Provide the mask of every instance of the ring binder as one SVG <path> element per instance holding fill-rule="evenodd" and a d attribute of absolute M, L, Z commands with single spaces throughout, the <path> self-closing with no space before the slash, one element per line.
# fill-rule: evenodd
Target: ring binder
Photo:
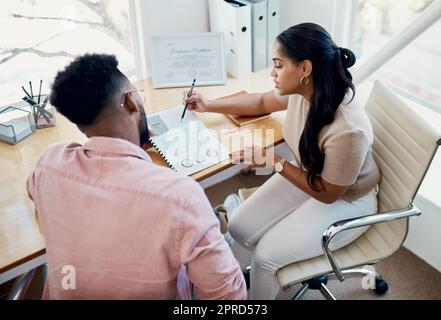
<path fill-rule="evenodd" d="M 210 32 L 223 32 L 224 34 L 226 63 L 228 72 L 235 78 L 240 78 L 251 74 L 252 70 L 251 47 L 251 6 L 238 0 L 209 0 Z"/>
<path fill-rule="evenodd" d="M 267 0 L 236 0 L 247 5 L 251 7 L 251 26 L 252 30 L 251 35 L 252 71 L 255 72 L 263 69 L 267 67 L 268 60 L 267 56 L 268 52 L 267 41 L 268 43 L 268 24 L 267 26 L 268 15 Z"/>
<path fill-rule="evenodd" d="M 156 135 L 151 137 L 150 142 L 154 148 L 171 169 L 179 174 L 190 175 L 196 173 L 224 160 L 228 159 L 229 153 L 225 146 L 207 129 L 201 120 L 192 112 L 187 113 L 182 121 L 181 116 L 184 105 L 179 106 L 149 115 L 147 119 L 149 126 L 154 129 Z M 205 149 L 214 149 L 218 152 L 216 157 L 200 157 L 198 153 L 205 153 Z"/>
<path fill-rule="evenodd" d="M 150 141 L 150 143 L 158 153 L 165 162 L 173 171 L 177 172 L 177 169 L 173 166 L 154 141 L 150 138 L 149 143 Z"/>
<path fill-rule="evenodd" d="M 229 73 L 236 78 L 240 78 L 249 74 L 253 71 L 257 71 L 272 66 L 272 50 L 273 44 L 277 36 L 280 32 L 280 0 L 209 0 L 209 5 L 210 27 L 211 32 L 224 32 L 225 47 L 227 68 Z"/>
<path fill-rule="evenodd" d="M 272 56 L 272 51 L 273 45 L 277 37 L 280 32 L 280 0 L 267 0 L 267 11 L 268 9 L 267 17 L 268 15 L 267 22 L 267 51 L 268 49 L 267 58 L 268 59 L 267 66 L 269 67 L 273 65 Z"/>

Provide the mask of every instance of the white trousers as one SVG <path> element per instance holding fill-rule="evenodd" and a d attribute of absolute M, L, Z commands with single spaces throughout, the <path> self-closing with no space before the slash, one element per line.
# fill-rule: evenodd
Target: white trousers
<path fill-rule="evenodd" d="M 252 251 L 252 259 L 250 280 L 250 299 L 275 299 L 280 288 L 275 273 L 282 267 L 294 262 L 322 255 L 321 237 L 325 229 L 336 221 L 377 213 L 377 204 L 376 191 L 373 190 L 366 195 L 352 202 L 348 202 L 341 199 L 331 204 L 327 204 L 317 201 L 280 175 L 276 173 L 242 204 L 235 210 L 229 222 L 229 230 L 235 240 L 242 245 Z M 353 241 L 363 233 L 368 227 L 344 231 L 332 240 L 331 249 L 338 249 Z"/>

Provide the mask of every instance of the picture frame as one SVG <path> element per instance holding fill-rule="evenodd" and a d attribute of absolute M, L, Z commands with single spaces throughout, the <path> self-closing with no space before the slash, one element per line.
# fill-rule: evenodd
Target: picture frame
<path fill-rule="evenodd" d="M 152 36 L 150 43 L 150 58 L 153 84 L 153 88 L 189 87 L 194 79 L 196 79 L 196 86 L 214 85 L 225 84 L 227 79 L 224 48 L 224 40 L 222 32 L 205 32 L 199 33 L 164 35 Z"/>

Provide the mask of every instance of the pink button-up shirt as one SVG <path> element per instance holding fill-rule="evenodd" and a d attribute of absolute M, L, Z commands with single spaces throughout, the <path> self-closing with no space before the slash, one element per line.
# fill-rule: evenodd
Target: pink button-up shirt
<path fill-rule="evenodd" d="M 48 255 L 48 276 L 43 297 L 49 299 L 191 299 L 190 282 L 194 285 L 196 296 L 201 299 L 246 299 L 246 287 L 240 267 L 219 230 L 219 224 L 201 187 L 190 178 L 178 175 L 169 169 L 154 165 L 144 150 L 125 140 L 105 137 L 92 137 L 83 145 L 72 143 L 63 143 L 50 146 L 41 156 L 35 169 L 28 179 L 27 188 L 39 214 Z"/>

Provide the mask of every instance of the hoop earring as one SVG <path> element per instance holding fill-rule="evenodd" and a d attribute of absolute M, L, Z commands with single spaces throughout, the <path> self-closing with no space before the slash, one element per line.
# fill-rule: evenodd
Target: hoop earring
<path fill-rule="evenodd" d="M 300 83 L 305 86 L 309 84 L 310 80 L 311 79 L 304 76 L 303 75 L 300 79 Z M 306 77 L 306 82 L 304 81 L 305 79 Z"/>

